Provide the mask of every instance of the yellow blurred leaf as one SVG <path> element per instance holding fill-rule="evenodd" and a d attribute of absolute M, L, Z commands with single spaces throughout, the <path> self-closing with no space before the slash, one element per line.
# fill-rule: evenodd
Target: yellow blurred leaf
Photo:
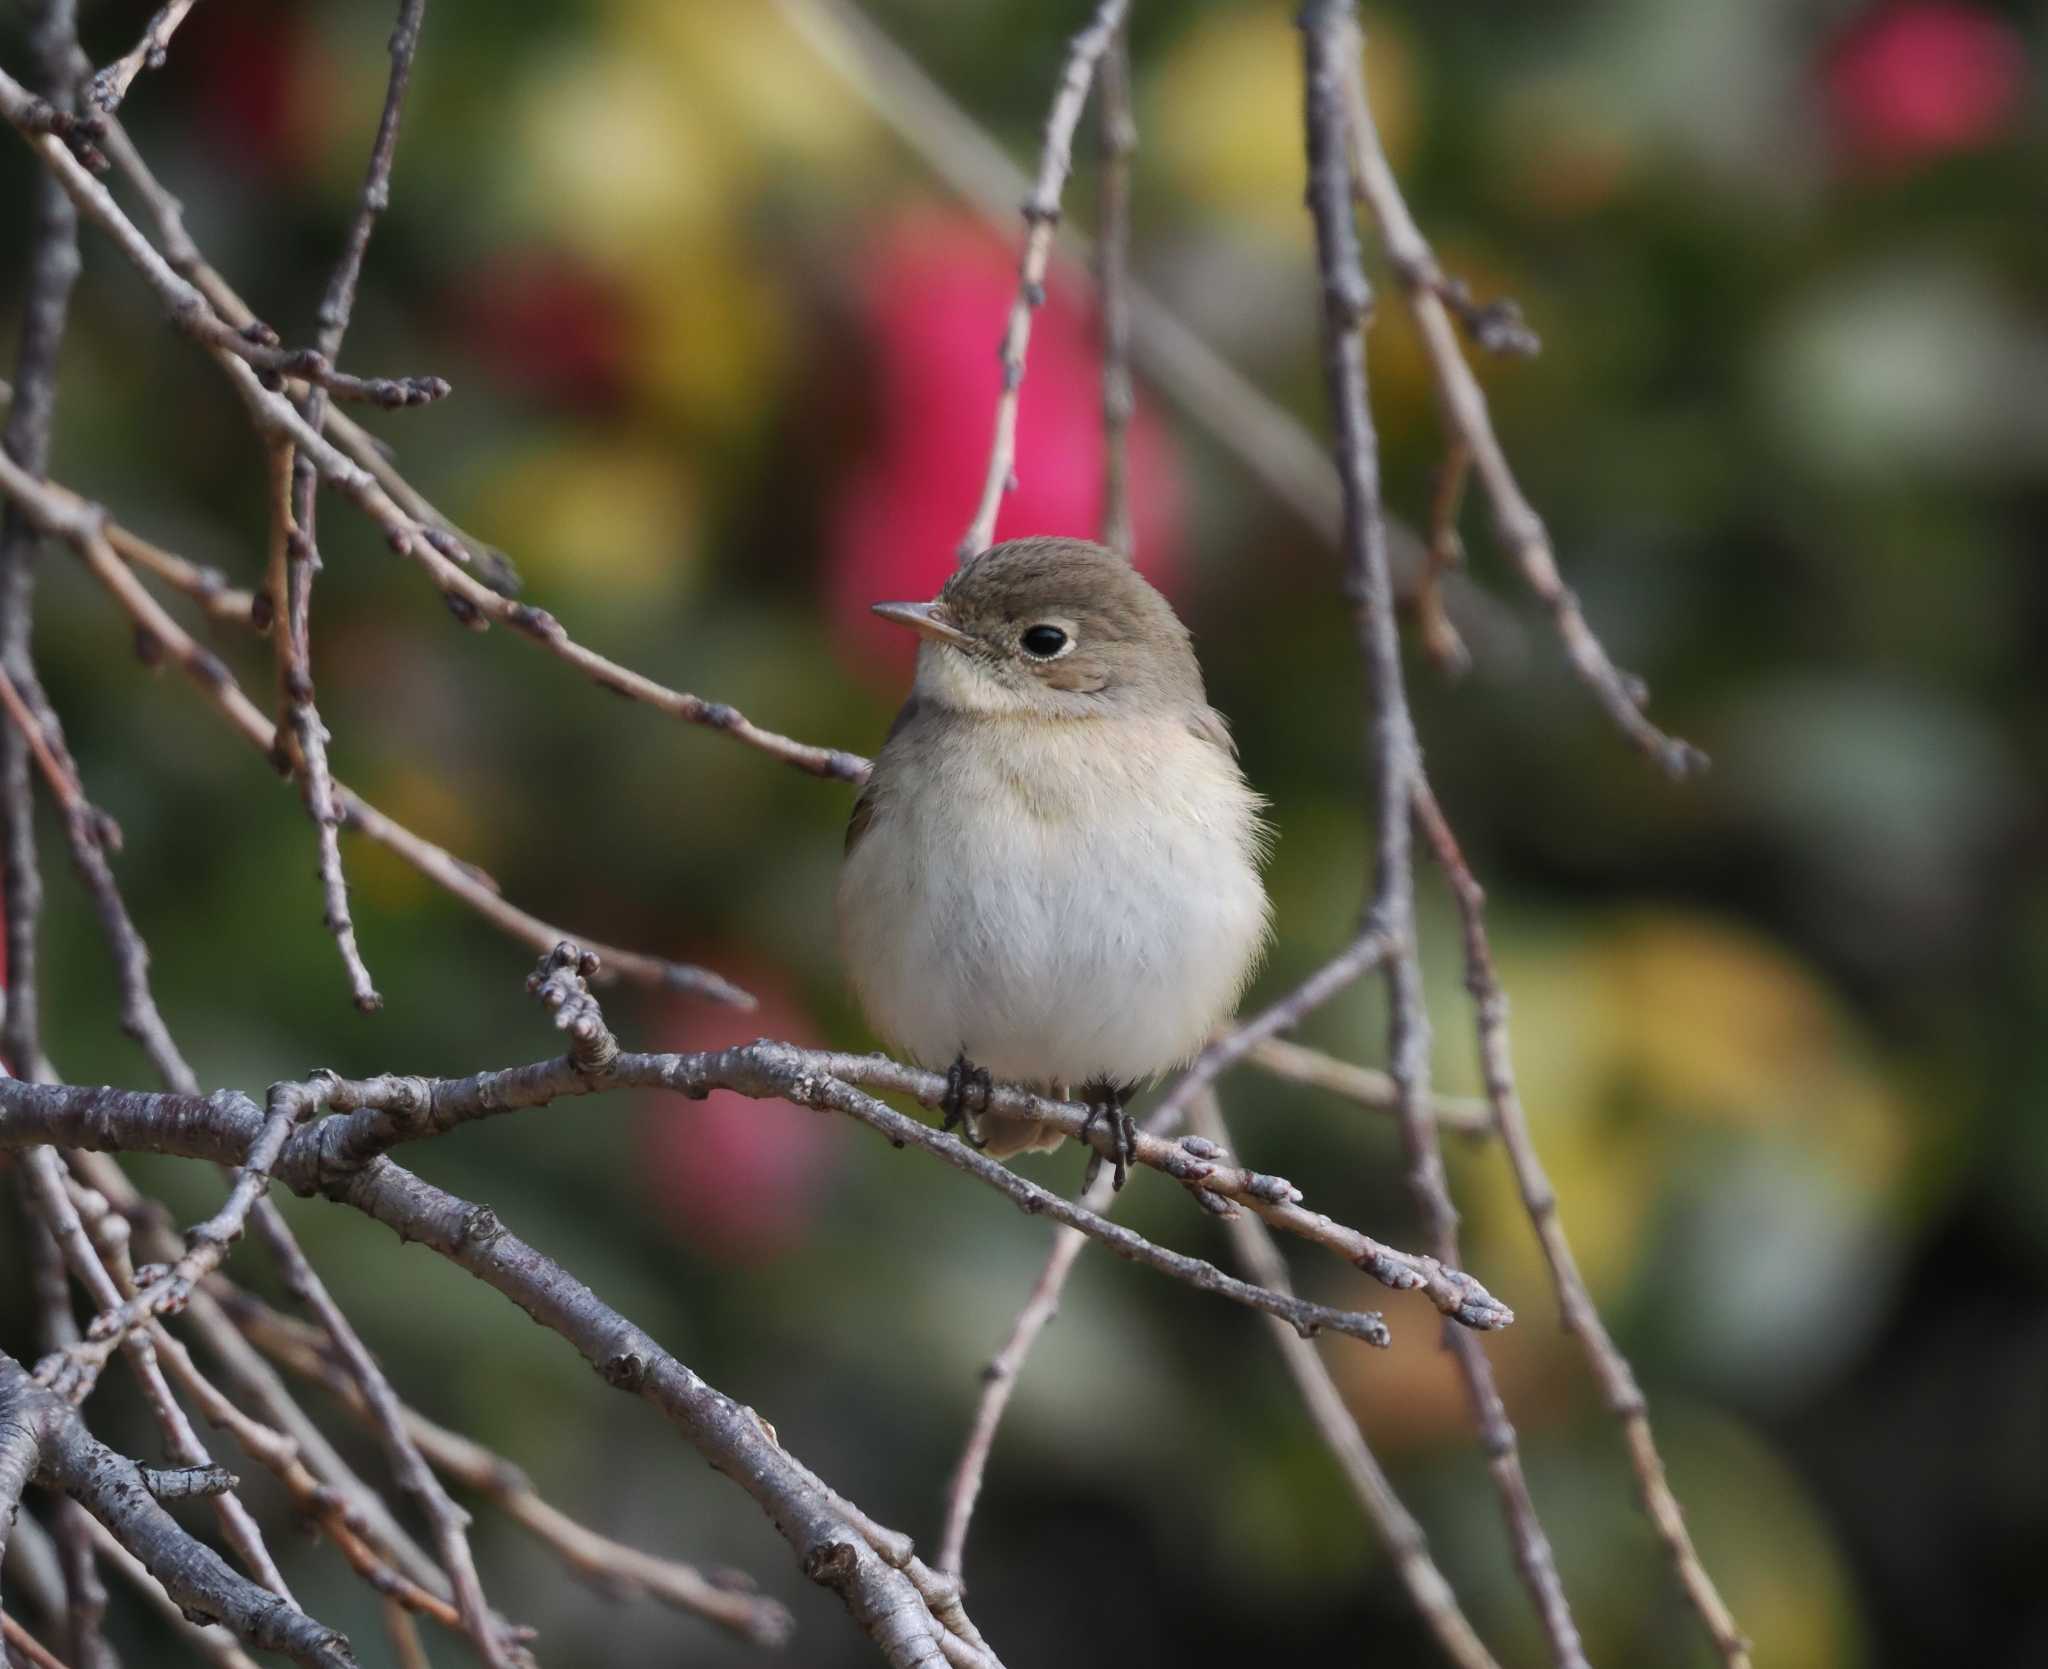
<path fill-rule="evenodd" d="M 419 835 L 463 857 L 488 866 L 488 830 L 471 814 L 472 801 L 440 775 L 401 762 L 380 773 L 367 792 L 378 808 Z M 436 884 L 383 845 L 357 838 L 346 845 L 345 856 L 351 886 L 382 909 L 398 915 L 415 910 L 440 892 Z"/>
<path fill-rule="evenodd" d="M 1501 947 L 1502 974 L 1514 1001 L 1515 1058 L 1525 1110 L 1558 1197 L 1581 1269 L 1597 1299 L 1614 1296 L 1638 1269 L 1682 1155 L 1697 1155 L 1700 1125 L 1717 1125 L 1754 1142 L 1780 1143 L 1823 1158 L 1828 1172 L 1871 1203 L 1900 1196 L 1913 1143 L 1905 1109 L 1852 1024 L 1815 974 L 1781 948 L 1739 928 L 1690 913 L 1659 910 L 1623 916 L 1592 935 L 1564 940 L 1514 935 Z M 1486 1200 L 1474 1213 L 1475 1261 L 1495 1288 L 1521 1289 L 1544 1278 L 1540 1252 L 1524 1226 L 1511 1177 L 1498 1154 L 1453 1154 L 1457 1182 Z"/>
<path fill-rule="evenodd" d="M 512 174 L 522 195 L 520 208 L 552 237 L 603 263 L 618 266 L 656 257 L 683 238 L 701 235 L 721 212 L 731 181 L 701 106 L 681 95 L 670 65 L 615 45 L 552 58 L 518 97 L 511 127 L 524 156 Z"/>
<path fill-rule="evenodd" d="M 609 10 L 612 30 L 635 56 L 643 54 L 672 72 L 684 95 L 708 115 L 707 134 L 731 169 L 750 176 L 794 160 L 837 171 L 861 166 L 879 132 L 862 105 L 833 71 L 791 31 L 774 7 L 752 0 L 614 0 Z"/>
<path fill-rule="evenodd" d="M 720 243 L 677 248 L 661 262 L 639 262 L 625 274 L 641 333 L 628 368 L 641 395 L 658 410 L 683 420 L 695 429 L 733 434 L 748 431 L 780 396 L 788 311 L 775 276 L 744 262 L 737 252 Z"/>
<path fill-rule="evenodd" d="M 1263 3 L 1206 9 L 1147 78 L 1141 121 L 1147 149 L 1189 199 L 1266 239 L 1306 247 L 1311 234 L 1302 200 L 1306 174 L 1301 134 L 1303 92 L 1300 38 L 1290 4 Z M 1414 55 L 1403 29 L 1376 12 L 1366 17 L 1368 87 L 1379 132 L 1397 169 L 1406 158 L 1414 130 L 1417 95 Z"/>
<path fill-rule="evenodd" d="M 480 536 L 514 550 L 537 597 L 579 596 L 586 601 L 622 603 L 636 610 L 665 605 L 679 596 L 694 568 L 695 496 L 685 461 L 671 449 L 625 434 L 608 434 L 497 455 L 473 497 L 472 519 Z"/>

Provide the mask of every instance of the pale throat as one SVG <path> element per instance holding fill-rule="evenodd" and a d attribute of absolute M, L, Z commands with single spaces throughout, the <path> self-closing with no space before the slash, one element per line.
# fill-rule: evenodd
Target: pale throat
<path fill-rule="evenodd" d="M 960 714 L 1012 717 L 1027 715 L 1051 719 L 1063 716 L 1059 704 L 1039 688 L 1020 688 L 995 677 L 970 656 L 944 645 L 929 642 L 919 647 L 913 691 L 920 700 Z"/>

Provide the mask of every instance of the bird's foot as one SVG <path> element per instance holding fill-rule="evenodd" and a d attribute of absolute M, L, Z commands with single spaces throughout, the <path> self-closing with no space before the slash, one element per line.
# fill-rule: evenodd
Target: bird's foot
<path fill-rule="evenodd" d="M 1124 1110 L 1130 1091 L 1129 1087 L 1097 1082 L 1083 1089 L 1090 1109 L 1080 1132 L 1080 1140 L 1089 1143 L 1097 1121 L 1107 1120 L 1111 1141 L 1107 1156 L 1113 1166 L 1113 1190 L 1121 1191 L 1126 1179 L 1129 1165 L 1135 1161 L 1136 1128 L 1134 1119 Z"/>
<path fill-rule="evenodd" d="M 977 1123 L 978 1115 L 988 1112 L 993 1092 L 993 1079 L 987 1070 L 973 1066 L 962 1052 L 946 1072 L 946 1088 L 939 1104 L 943 1117 L 942 1128 L 948 1132 L 959 1126 L 966 1142 L 978 1151 L 988 1144 Z M 974 1112 L 969 1111 L 968 1103 L 971 1097 L 979 1097 L 979 1108 Z"/>

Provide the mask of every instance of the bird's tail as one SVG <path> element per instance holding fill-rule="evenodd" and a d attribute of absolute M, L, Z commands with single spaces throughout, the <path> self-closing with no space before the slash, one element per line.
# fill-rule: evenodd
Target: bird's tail
<path fill-rule="evenodd" d="M 1048 1151 L 1058 1148 L 1065 1139 L 1063 1131 L 1042 1122 L 991 1118 L 984 1121 L 983 1132 L 986 1138 L 985 1152 L 990 1157 L 1002 1160 L 1023 1152 Z"/>

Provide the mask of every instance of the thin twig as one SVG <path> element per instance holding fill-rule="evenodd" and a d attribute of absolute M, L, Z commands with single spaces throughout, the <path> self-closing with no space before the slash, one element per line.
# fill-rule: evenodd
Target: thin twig
<path fill-rule="evenodd" d="M 67 1665 L 32 1636 L 26 1628 L 10 1616 L 0 1612 L 0 1637 L 10 1652 L 18 1654 L 31 1669 L 67 1669 Z"/>
<path fill-rule="evenodd" d="M 1456 900 L 1463 926 L 1467 987 L 1474 1005 L 1480 1066 L 1498 1132 L 1526 1210 L 1544 1252 L 1565 1328 L 1579 1339 L 1608 1407 L 1621 1424 L 1642 1504 L 1666 1550 L 1681 1586 L 1730 1669 L 1749 1669 L 1749 1643 L 1701 1561 L 1669 1484 L 1648 1418 L 1647 1403 L 1628 1362 L 1613 1341 L 1579 1271 L 1558 1208 L 1556 1193 L 1535 1147 L 1517 1087 L 1508 1032 L 1508 1004 L 1495 967 L 1484 917 L 1484 894 L 1432 793 L 1425 786 L 1415 802 L 1418 821 Z"/>
<path fill-rule="evenodd" d="M 316 532 L 318 476 L 311 468 L 294 469 L 294 450 L 282 445 L 274 453 L 282 479 L 275 486 L 282 558 L 278 563 L 276 639 L 281 686 L 280 735 L 290 729 L 293 764 L 315 832 L 326 927 L 334 937 L 359 1011 L 374 1012 L 382 1003 L 358 946 L 348 903 L 338 835 L 340 820 L 326 748 L 327 737 L 315 700 L 310 625 L 311 595 L 320 564 Z M 330 363 L 338 358 L 353 309 L 357 285 L 375 224 L 389 202 L 390 180 L 401 114 L 419 38 L 425 0 L 403 0 L 388 46 L 392 70 L 356 211 L 319 311 L 318 349 Z M 323 429 L 329 390 L 317 384 L 308 389 L 300 410 L 314 430 Z"/>
<path fill-rule="evenodd" d="M 64 1620 L 64 1645 L 79 1669 L 115 1669 L 115 1659 L 102 1634 L 107 1597 L 89 1530 L 89 1515 L 70 1497 L 61 1497 L 52 1511 L 52 1556 L 61 1588 L 45 1611 Z M 38 1317 L 37 1341 L 44 1353 L 62 1351 L 76 1343 L 79 1336 L 63 1252 L 36 1206 L 36 1185 L 25 1166 L 17 1170 L 28 1242 L 30 1279 Z"/>
<path fill-rule="evenodd" d="M 0 706 L 4 706 L 8 718 L 18 729 L 39 771 L 61 809 L 68 815 L 73 813 L 103 818 L 85 799 L 82 789 L 66 763 L 56 756 L 42 726 L 4 669 L 0 667 Z"/>
<path fill-rule="evenodd" d="M 1411 808 L 1422 779 L 1422 762 L 1404 686 L 1380 492 L 1377 442 L 1367 395 L 1364 326 L 1371 304 L 1352 212 L 1352 169 L 1346 143 L 1346 85 L 1362 51 L 1351 0 L 1311 0 L 1303 11 L 1309 198 L 1315 229 L 1324 318 L 1325 366 L 1345 508 L 1346 584 L 1369 682 L 1378 836 L 1372 916 L 1396 941 L 1386 967 L 1389 1008 L 1388 1053 L 1398 1101 L 1410 1191 L 1441 1261 L 1456 1262 L 1456 1217 L 1447 1189 L 1436 1128 L 1428 1116 L 1429 1026 L 1414 932 Z M 1559 1669 L 1587 1669 L 1549 1542 L 1529 1497 L 1512 1426 L 1496 1392 L 1487 1355 L 1470 1336 L 1451 1328 L 1445 1335 L 1467 1383 L 1522 1576 Z"/>
<path fill-rule="evenodd" d="M 1017 423 L 1033 314 L 1044 301 L 1047 274 L 1077 127 L 1096 71 L 1128 11 L 1129 0 L 1101 0 L 1089 24 L 1073 37 L 1047 120 L 1038 178 L 1022 209 L 1027 229 L 1017 294 L 1012 303 L 1000 349 L 1003 378 L 996 408 L 993 441 L 976 510 L 958 547 L 957 557 L 963 563 L 991 546 L 1001 500 L 1015 485 Z"/>
<path fill-rule="evenodd" d="M 1045 1262 L 999 1351 L 983 1369 L 982 1388 L 966 1440 L 947 1485 L 937 1568 L 959 1579 L 963 1575 L 965 1541 L 997 1433 L 1025 1362 L 1040 1335 L 1056 1314 L 1068 1276 L 1088 1237 L 1076 1228 L 1063 1226 L 1056 1230 Z M 1114 1173 L 1108 1166 L 1099 1166 L 1077 1200 L 1082 1208 L 1101 1214 L 1114 1204 Z M 1294 1330 L 1276 1319 L 1274 1324 L 1291 1334 Z"/>
<path fill-rule="evenodd" d="M 121 1301 L 120 1288 L 90 1236 L 66 1188 L 62 1166 L 53 1151 L 43 1147 L 24 1158 L 37 1208 L 75 1276 L 102 1311 Z M 182 1466 L 207 1467 L 213 1461 L 167 1384 L 150 1338 L 138 1332 L 123 1334 L 121 1344 L 165 1439 L 167 1452 Z M 215 1495 L 213 1505 L 225 1538 L 249 1572 L 288 1608 L 293 1608 L 290 1592 L 255 1521 L 237 1495 L 230 1492 Z M 76 1373 L 80 1347 L 73 1347 L 39 1363 L 36 1379 L 74 1402 L 82 1401 L 92 1385 L 91 1371 Z"/>
<path fill-rule="evenodd" d="M 1033 184 L 997 142 L 859 7 L 846 0 L 776 0 L 783 14 L 814 51 L 931 170 L 974 206 L 987 222 L 1007 229 Z M 1129 288 L 1134 354 L 1151 379 L 1263 485 L 1327 538 L 1335 540 L 1339 525 L 1338 496 L 1327 453 L 1293 417 L 1215 353 L 1206 341 L 1133 279 Z M 1087 241 L 1069 227 L 1065 241 L 1084 263 L 1089 257 Z"/>
<path fill-rule="evenodd" d="M 1104 439 L 1103 500 L 1099 534 L 1104 545 L 1135 561 L 1136 548 L 1130 496 L 1129 433 L 1136 403 L 1130 366 L 1131 330 L 1129 283 L 1132 159 L 1138 139 L 1132 104 L 1127 22 L 1119 28 L 1101 64 L 1099 102 L 1100 170 L 1098 204 L 1097 272 L 1102 362 L 1102 396 Z"/>
<path fill-rule="evenodd" d="M 268 387 L 250 363 L 250 345 L 213 313 L 207 298 L 169 263 L 120 209 L 106 188 L 53 136 L 38 131 L 32 118 L 36 101 L 13 79 L 0 71 L 0 114 L 16 126 L 88 220 L 109 234 L 174 316 L 205 343 L 241 399 L 265 444 L 291 443 L 326 483 L 338 489 L 370 519 L 392 547 L 425 571 L 459 621 L 473 627 L 500 622 L 581 671 L 600 686 L 692 724 L 713 728 L 814 775 L 850 782 L 863 780 L 866 762 L 851 754 L 810 746 L 761 728 L 732 707 L 669 688 L 576 642 L 549 612 L 508 598 L 472 577 L 459 558 L 448 553 L 457 544 L 446 531 L 411 514 L 364 468 L 310 427 L 285 393 Z"/>
<path fill-rule="evenodd" d="M 86 799 L 64 737 L 62 725 L 30 661 L 22 666 L 15 691 L 44 753 L 48 755 L 66 786 L 55 794 L 72 863 L 91 898 L 114 966 L 119 997 L 118 1012 L 121 1030 L 140 1045 L 154 1068 L 170 1087 L 184 1089 L 197 1086 L 155 1003 L 149 981 L 150 953 L 132 918 L 112 868 L 111 855 L 121 847 L 119 826 Z"/>
<path fill-rule="evenodd" d="M 1260 1043 L 1294 1027 L 1365 974 L 1383 964 L 1398 948 L 1390 934 L 1375 921 L 1343 950 L 1255 1017 L 1232 1027 L 1210 1043 L 1170 1088 L 1161 1105 L 1181 1117 L 1218 1076 L 1251 1053 Z"/>
<path fill-rule="evenodd" d="M 185 1314 L 235 1378 L 239 1390 L 276 1423 L 269 1427 L 245 1414 L 201 1374 L 180 1342 L 153 1323 L 149 1335 L 164 1369 L 185 1388 L 208 1421 L 230 1432 L 244 1451 L 277 1476 L 307 1520 L 319 1524 L 353 1569 L 380 1592 L 451 1627 L 460 1627 L 460 1614 L 440 1596 L 451 1590 L 444 1573 L 413 1543 L 375 1494 L 351 1471 L 204 1290 L 194 1290 Z M 165 1211 L 143 1197 L 118 1166 L 103 1154 L 75 1154 L 75 1163 L 95 1191 L 135 1223 L 155 1257 L 173 1261 L 184 1249 Z M 123 1219 L 107 1217 L 101 1226 L 109 1230 Z M 280 1216 L 272 1232 L 288 1234 Z M 256 1209 L 267 1216 L 274 1209 L 265 1201 Z"/>
<path fill-rule="evenodd" d="M 1268 1330 L 1318 1432 L 1335 1457 L 1361 1507 L 1382 1538 L 1415 1605 L 1448 1658 L 1461 1669 L 1499 1669 L 1455 1599 L 1456 1595 L 1429 1553 L 1424 1530 L 1397 1495 L 1314 1344 L 1277 1325 Z M 1269 1230 L 1255 1219 L 1241 1217 L 1230 1224 L 1229 1232 L 1245 1271 L 1261 1285 L 1291 1291 L 1286 1263 Z M 1202 1092 L 1190 1108 L 1190 1125 L 1197 1133 L 1226 1146 L 1231 1140 L 1213 1089 Z"/>
<path fill-rule="evenodd" d="M 215 1214 L 186 1232 L 187 1252 L 169 1267 L 156 1269 L 131 1298 L 111 1302 L 97 1293 L 102 1308 L 89 1327 L 85 1340 L 70 1353 L 80 1366 L 102 1360 L 138 1326 L 184 1307 L 194 1286 L 219 1265 L 234 1242 L 244 1233 L 249 1215 L 268 1188 L 273 1167 L 294 1126 L 317 1105 L 317 1088 L 287 1085 L 274 1088 L 261 1131 L 238 1170 L 226 1201 Z"/>
<path fill-rule="evenodd" d="M 398 1669 L 432 1669 L 411 1612 L 395 1597 L 385 1601 L 382 1614 L 387 1636 L 391 1642 Z"/>
<path fill-rule="evenodd" d="M 197 643 L 119 558 L 106 531 L 105 511 L 54 483 L 34 479 L 0 454 L 0 495 L 25 509 L 31 525 L 70 544 L 136 625 L 136 648 L 146 662 L 174 661 L 226 723 L 267 760 L 274 759 L 278 736 L 273 722 L 246 697 L 221 658 Z M 508 903 L 488 876 L 386 816 L 338 781 L 334 787 L 342 823 L 385 846 L 508 934 L 541 951 L 568 937 L 564 930 Z M 752 1007 L 752 997 L 711 971 L 585 940 L 603 957 L 605 977 L 622 977 L 657 987 L 694 993 L 739 1007 Z"/>
<path fill-rule="evenodd" d="M 273 1208 L 258 1215 L 258 1226 L 268 1243 L 285 1286 L 308 1308 L 329 1339 L 371 1411 L 373 1423 L 401 1487 L 418 1505 L 432 1526 L 443 1564 L 453 1584 L 462 1624 L 490 1669 L 510 1669 L 511 1660 L 492 1620 L 467 1538 L 468 1514 L 449 1496 L 407 1432 L 398 1400 L 383 1372 L 311 1266 Z"/>
<path fill-rule="evenodd" d="M 212 621 L 260 630 L 269 628 L 271 605 L 266 595 L 235 587 L 219 569 L 191 562 L 166 550 L 117 523 L 109 521 L 104 525 L 108 542 L 125 561 L 145 571 L 193 600 Z"/>
<path fill-rule="evenodd" d="M 1615 667 L 1562 578 L 1543 522 L 1522 492 L 1494 430 L 1485 396 L 1460 347 L 1445 296 L 1452 291 L 1405 203 L 1373 123 L 1359 51 L 1340 67 L 1343 130 L 1350 151 L 1352 188 L 1378 225 L 1388 258 L 1417 325 L 1447 425 L 1465 448 L 1491 505 L 1499 537 L 1534 593 L 1548 607 L 1573 667 L 1628 739 L 1676 778 L 1706 768 L 1707 756 L 1689 743 L 1662 732 L 1643 712 L 1645 692 L 1640 682 Z"/>
<path fill-rule="evenodd" d="M 874 1538 L 784 1450 L 759 1418 L 709 1385 L 558 1265 L 513 1234 L 491 1210 L 447 1194 L 385 1158 L 329 1184 L 324 1191 L 457 1263 L 515 1301 L 527 1314 L 569 1340 L 611 1385 L 637 1393 L 665 1413 L 709 1460 L 753 1495 L 791 1545 L 806 1576 L 833 1589 L 896 1669 L 936 1669 L 949 1658 L 938 1636 L 964 1633 L 955 1592 L 911 1561 L 906 1542 L 895 1561 L 878 1554 Z M 264 1128 L 264 1114 L 243 1096 L 199 1098 L 29 1084 L 0 1078 L 0 1146 L 16 1147 L 48 1140 L 97 1149 L 138 1145 L 231 1164 L 246 1155 Z M 311 1154 L 285 1180 L 308 1191 L 321 1189 Z M 994 1657 L 978 1647 L 984 1669 Z"/>
<path fill-rule="evenodd" d="M 1390 1113 L 1398 1112 L 1398 1092 L 1392 1076 L 1378 1069 L 1359 1066 L 1292 1042 L 1274 1038 L 1254 1043 L 1246 1062 L 1277 1078 L 1324 1090 L 1371 1110 Z M 1426 1112 L 1439 1126 L 1469 1138 L 1482 1138 L 1492 1134 L 1492 1117 L 1484 1103 L 1469 1098 L 1432 1095 Z"/>
<path fill-rule="evenodd" d="M 406 1429 L 427 1460 L 441 1472 L 484 1495 L 559 1556 L 572 1570 L 613 1599 L 645 1597 L 713 1621 L 757 1645 L 774 1646 L 787 1643 L 794 1621 L 780 1603 L 754 1592 L 751 1579 L 729 1569 L 708 1576 L 696 1567 L 621 1544 L 584 1525 L 543 1498 L 520 1466 L 467 1436 L 438 1425 L 408 1406 L 402 1409 Z M 276 1312 L 247 1293 L 236 1291 L 225 1299 L 247 1337 L 282 1367 L 323 1387 L 361 1420 L 371 1417 L 358 1387 L 341 1369 L 314 1329 Z"/>
<path fill-rule="evenodd" d="M 182 204 L 155 176 L 118 121 L 109 117 L 98 140 L 116 170 L 131 185 L 150 217 L 166 257 L 175 271 L 200 291 L 221 317 L 240 330 L 255 324 L 255 315 L 200 252 L 184 226 Z M 506 555 L 463 531 L 400 476 L 385 444 L 365 430 L 338 407 L 329 406 L 324 430 L 353 462 L 370 472 L 393 498 L 430 531 L 450 558 L 474 566 L 494 588 L 511 595 L 519 589 L 518 575 Z M 294 397 L 304 397 L 306 385 L 286 382 Z"/>
<path fill-rule="evenodd" d="M 206 1419 L 230 1433 L 245 1451 L 274 1474 L 307 1522 L 320 1528 L 354 1571 L 380 1593 L 451 1628 L 461 1628 L 461 1613 L 438 1595 L 393 1567 L 375 1541 L 375 1528 L 342 1491 L 324 1486 L 300 1457 L 300 1446 L 286 1434 L 248 1417 L 202 1374 L 182 1345 L 155 1323 L 150 1334 L 167 1372 L 184 1387 Z"/>
<path fill-rule="evenodd" d="M 344 1637 L 236 1573 L 217 1554 L 187 1533 L 147 1491 L 137 1465 L 94 1439 L 69 1403 L 33 1382 L 12 1359 L 0 1355 L 0 1405 L 13 1403 L 38 1432 L 39 1475 L 81 1501 L 121 1542 L 133 1550 L 189 1617 L 220 1620 L 249 1643 L 285 1653 L 306 1669 L 356 1669 Z"/>
<path fill-rule="evenodd" d="M 152 16 L 134 47 L 94 75 L 89 90 L 89 102 L 100 112 L 110 115 L 117 110 L 137 76 L 145 69 L 156 70 L 164 64 L 172 37 L 197 0 L 169 0 Z"/>
<path fill-rule="evenodd" d="M 383 1004 L 357 942 L 341 864 L 334 785 L 326 751 L 327 733 L 316 704 L 311 667 L 309 620 L 311 584 L 318 561 L 305 520 L 313 510 L 312 475 L 295 508 L 293 450 L 283 443 L 268 448 L 270 553 L 264 592 L 269 601 L 278 685 L 277 763 L 297 780 L 316 835 L 317 868 L 324 899 L 323 922 L 335 940 L 359 1012 L 376 1012 Z"/>

